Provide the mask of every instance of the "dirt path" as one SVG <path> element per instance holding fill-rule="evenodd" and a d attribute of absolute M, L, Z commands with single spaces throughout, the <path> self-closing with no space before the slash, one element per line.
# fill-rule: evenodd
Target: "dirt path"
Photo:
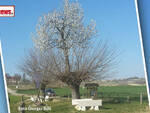
<path fill-rule="evenodd" d="M 16 90 L 13 90 L 9 88 L 7 88 L 8 93 L 9 93 L 15 96 L 23 96 L 30 97 L 30 96 L 26 94 L 22 94 L 16 93 Z"/>

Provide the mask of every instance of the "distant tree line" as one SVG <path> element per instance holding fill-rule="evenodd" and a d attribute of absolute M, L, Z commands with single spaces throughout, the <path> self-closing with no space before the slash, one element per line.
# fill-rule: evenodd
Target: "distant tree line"
<path fill-rule="evenodd" d="M 5 76 L 6 76 L 6 80 L 8 85 L 15 84 L 13 85 L 23 84 L 31 82 L 31 81 L 27 79 L 25 74 L 21 75 L 21 74 L 16 73 L 13 75 L 8 74 L 10 73 L 6 73 Z"/>

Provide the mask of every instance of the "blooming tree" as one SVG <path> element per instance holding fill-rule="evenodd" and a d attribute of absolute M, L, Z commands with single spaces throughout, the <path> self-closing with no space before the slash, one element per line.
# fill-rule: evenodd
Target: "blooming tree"
<path fill-rule="evenodd" d="M 69 57 L 68 55 L 70 51 L 68 51 L 72 48 L 77 47 L 86 47 L 93 36 L 95 36 L 96 32 L 95 27 L 95 23 L 92 21 L 89 25 L 85 26 L 83 22 L 83 15 L 84 17 L 83 11 L 78 2 L 71 3 L 70 4 L 68 0 L 65 0 L 64 6 L 62 10 L 55 10 L 41 17 L 37 26 L 36 31 L 36 35 L 33 36 L 33 40 L 36 46 L 37 47 L 43 51 L 44 50 L 46 50 L 50 48 L 54 48 L 61 49 L 63 52 L 65 57 L 66 65 L 66 71 L 70 72 L 69 65 Z"/>
<path fill-rule="evenodd" d="M 39 50 L 43 57 L 39 59 L 40 64 L 32 59 L 32 57 L 26 60 L 23 65 L 23 71 L 31 75 L 37 71 L 46 72 L 50 77 L 65 83 L 72 89 L 72 98 L 80 98 L 79 88 L 81 83 L 84 81 L 94 79 L 97 75 L 102 77 L 110 68 L 114 59 L 114 51 L 109 51 L 106 44 L 101 44 L 98 46 L 94 46 L 97 48 L 92 50 L 91 44 L 92 40 L 97 36 L 96 23 L 92 20 L 88 25 L 84 23 L 84 15 L 83 10 L 78 2 L 69 2 L 68 0 L 64 0 L 64 4 L 62 10 L 55 10 L 48 13 L 40 17 L 39 21 L 36 28 L 36 33 L 32 35 L 32 38 L 36 48 Z"/>

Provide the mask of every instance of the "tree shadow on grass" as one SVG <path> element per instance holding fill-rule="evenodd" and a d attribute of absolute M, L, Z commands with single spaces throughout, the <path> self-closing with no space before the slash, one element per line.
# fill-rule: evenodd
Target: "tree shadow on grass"
<path fill-rule="evenodd" d="M 102 106 L 100 107 L 101 111 L 102 109 L 105 110 L 109 110 L 113 108 Z"/>

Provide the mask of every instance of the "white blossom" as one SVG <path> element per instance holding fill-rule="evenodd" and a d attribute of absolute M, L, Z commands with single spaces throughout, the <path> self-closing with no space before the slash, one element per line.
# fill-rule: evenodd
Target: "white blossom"
<path fill-rule="evenodd" d="M 65 0 L 64 3 L 63 8 L 60 10 L 55 10 L 41 17 L 40 18 L 37 25 L 36 29 L 36 33 L 32 36 L 33 41 L 36 47 L 40 49 L 41 50 L 46 50 L 50 48 L 57 48 L 64 49 L 64 48 L 69 50 L 70 49 L 76 47 L 84 47 L 88 46 L 89 43 L 92 38 L 97 35 L 96 27 L 96 23 L 92 20 L 89 25 L 85 25 L 83 21 L 84 17 L 84 15 L 83 10 L 78 2 L 71 2 L 70 4 L 69 0 Z"/>

